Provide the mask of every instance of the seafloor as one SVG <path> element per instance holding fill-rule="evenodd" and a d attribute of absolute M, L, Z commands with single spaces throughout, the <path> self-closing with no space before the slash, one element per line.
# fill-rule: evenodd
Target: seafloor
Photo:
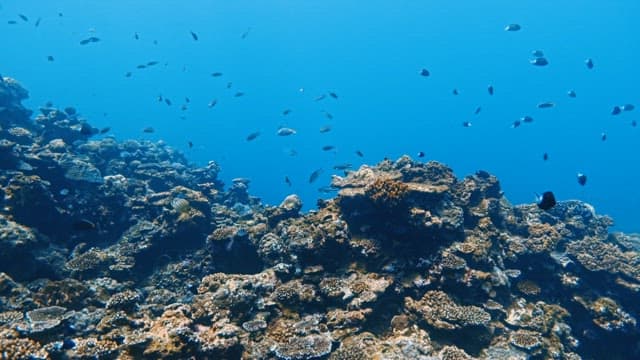
<path fill-rule="evenodd" d="M 497 178 L 483 171 L 459 180 L 447 166 L 433 161 L 421 164 L 407 157 L 362 167 L 332 181 L 341 190 L 335 199 L 319 202 L 319 210 L 301 214 L 301 200 L 292 194 L 278 206 L 267 206 L 248 194 L 248 180 L 238 179 L 225 191 L 214 162 L 200 168 L 190 165 L 182 155 L 162 142 L 118 141 L 109 137 L 91 141 L 96 131 L 71 109 L 41 108 L 35 118 L 20 102 L 29 95 L 15 80 L 6 77 L 0 81 L 0 187 L 2 191 L 0 217 L 0 359 L 587 359 L 640 359 L 639 311 L 640 265 L 638 236 L 607 232 L 612 221 L 581 201 L 563 201 L 547 212 L 532 204 L 513 206 L 505 200 Z"/>

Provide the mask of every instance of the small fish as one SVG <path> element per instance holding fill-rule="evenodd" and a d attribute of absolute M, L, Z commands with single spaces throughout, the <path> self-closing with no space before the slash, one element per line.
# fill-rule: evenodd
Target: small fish
<path fill-rule="evenodd" d="M 330 193 L 339 191 L 341 189 L 331 186 L 325 186 L 318 188 L 318 191 L 322 193 Z"/>
<path fill-rule="evenodd" d="M 575 91 L 573 90 L 569 90 L 567 93 L 568 96 L 572 98 L 576 98 L 577 95 Z"/>
<path fill-rule="evenodd" d="M 429 70 L 428 70 L 424 68 L 423 68 L 419 71 L 419 75 L 424 76 L 422 77 L 426 77 L 430 76 L 430 74 Z"/>
<path fill-rule="evenodd" d="M 520 126 L 521 125 L 521 121 L 519 120 L 517 120 L 513 122 L 511 127 L 514 128 L 516 128 Z"/>
<path fill-rule="evenodd" d="M 633 111 L 635 108 L 636 107 L 632 104 L 626 104 L 619 107 L 624 111 Z"/>
<path fill-rule="evenodd" d="M 198 36 L 195 32 L 191 31 L 190 32 L 190 33 L 194 41 L 198 41 L 199 37 Z"/>
<path fill-rule="evenodd" d="M 208 103 L 208 107 L 210 108 L 214 107 L 217 103 L 217 99 L 213 99 Z"/>
<path fill-rule="evenodd" d="M 527 115 L 528 116 L 524 116 L 521 118 L 519 119 L 524 123 L 532 123 L 534 119 L 532 117 Z"/>
<path fill-rule="evenodd" d="M 549 64 L 548 60 L 544 57 L 537 57 L 537 58 L 530 60 L 530 63 L 535 66 L 545 66 Z"/>
<path fill-rule="evenodd" d="M 136 31 L 134 34 L 134 38 L 135 40 L 139 40 L 139 35 Z"/>
<path fill-rule="evenodd" d="M 260 132 L 258 131 L 256 132 L 251 133 L 246 137 L 246 141 L 252 141 L 256 139 L 260 134 Z"/>
<path fill-rule="evenodd" d="M 329 95 L 330 96 L 335 99 L 338 99 L 338 95 L 334 92 L 330 92 L 328 93 Z"/>
<path fill-rule="evenodd" d="M 604 133 L 601 133 L 601 141 L 606 141 L 607 137 L 606 133 L 602 132 Z"/>
<path fill-rule="evenodd" d="M 37 27 L 35 28 L 39 27 L 39 26 L 41 22 L 41 18 L 38 18 L 34 25 L 34 27 Z"/>
<path fill-rule="evenodd" d="M 102 134 L 104 134 L 110 131 L 111 129 L 111 127 L 105 127 L 101 129 L 99 133 Z"/>
<path fill-rule="evenodd" d="M 494 95 L 494 87 L 491 85 L 489 85 L 487 89 L 489 94 L 490 95 Z"/>
<path fill-rule="evenodd" d="M 72 227 L 74 230 L 79 231 L 87 231 L 94 230 L 97 228 L 95 223 L 85 219 L 80 219 L 80 220 L 73 222 Z"/>
<path fill-rule="evenodd" d="M 10 20 L 6 22 L 9 23 L 7 24 L 13 25 L 17 24 L 17 21 L 13 20 Z"/>
<path fill-rule="evenodd" d="M 459 95 L 459 91 L 457 89 L 453 89 L 452 93 L 454 94 L 452 95 L 457 95 L 455 96 Z"/>
<path fill-rule="evenodd" d="M 362 157 L 364 157 L 364 155 L 360 150 L 356 150 L 355 152 L 357 156 Z"/>
<path fill-rule="evenodd" d="M 221 72 L 214 72 L 210 75 L 213 77 L 220 77 L 224 74 Z"/>
<path fill-rule="evenodd" d="M 324 125 L 326 126 L 322 126 L 319 130 L 320 133 L 326 133 L 330 131 L 332 130 L 330 129 L 332 129 L 330 125 Z"/>
<path fill-rule="evenodd" d="M 552 208 L 556 205 L 556 200 L 554 195 L 551 191 L 547 191 L 545 192 L 544 192 L 540 199 L 540 200 L 537 204 L 538 207 L 543 210 L 548 210 Z"/>
<path fill-rule="evenodd" d="M 542 102 L 537 105 L 537 107 L 541 109 L 552 108 L 556 105 L 555 104 L 554 102 Z"/>
<path fill-rule="evenodd" d="M 54 57 L 50 55 L 48 57 L 47 55 L 47 59 L 49 62 L 53 62 L 54 61 Z"/>
<path fill-rule="evenodd" d="M 241 38 L 242 40 L 246 39 L 249 34 L 251 30 L 251 27 L 249 27 L 246 31 L 241 34 Z"/>
<path fill-rule="evenodd" d="M 586 175 L 582 173 L 578 173 L 577 176 L 577 181 L 581 186 L 585 186 L 587 181 L 587 177 Z"/>
<path fill-rule="evenodd" d="M 154 133 L 155 131 L 156 130 L 152 127 L 145 127 L 143 130 L 144 133 Z"/>
<path fill-rule="evenodd" d="M 322 147 L 322 150 L 325 151 L 330 151 L 335 149 L 335 146 L 331 145 L 326 145 Z"/>
<path fill-rule="evenodd" d="M 420 151 L 417 153 L 417 157 L 419 158 L 423 158 L 425 155 L 426 154 L 422 151 Z"/>
<path fill-rule="evenodd" d="M 333 166 L 333 169 L 338 170 L 345 170 L 353 168 L 351 163 L 344 163 L 342 164 L 337 164 Z"/>
<path fill-rule="evenodd" d="M 622 109 L 618 106 L 614 106 L 611 113 L 613 115 L 619 115 L 622 111 Z"/>
<path fill-rule="evenodd" d="M 188 141 L 188 146 L 191 150 L 193 147 L 193 142 L 192 141 Z"/>
<path fill-rule="evenodd" d="M 29 20 L 26 16 L 22 14 L 18 14 L 18 15 L 23 21 L 28 22 Z"/>
<path fill-rule="evenodd" d="M 189 97 L 185 97 L 185 101 L 186 103 L 190 103 L 191 102 Z"/>
<path fill-rule="evenodd" d="M 126 74 L 125 72 L 125 77 L 129 78 L 130 76 L 131 78 L 132 74 L 131 72 L 127 72 Z"/>
<path fill-rule="evenodd" d="M 189 107 L 185 104 L 184 103 L 181 107 L 181 111 L 186 111 L 188 108 Z"/>
<path fill-rule="evenodd" d="M 244 92 L 239 92 L 241 91 L 237 92 L 234 94 L 234 97 L 241 97 L 245 95 Z"/>
<path fill-rule="evenodd" d="M 282 115 L 286 116 L 287 115 L 288 115 L 293 111 L 290 109 L 286 109 L 282 111 Z"/>
<path fill-rule="evenodd" d="M 475 116 L 476 115 L 480 113 L 482 108 L 481 107 L 477 107 L 474 112 Z"/>
<path fill-rule="evenodd" d="M 164 102 L 169 106 L 173 105 L 172 104 L 171 100 L 167 98 L 164 98 Z"/>
<path fill-rule="evenodd" d="M 80 41 L 80 45 L 86 45 L 90 43 L 90 40 L 88 39 L 84 39 Z"/>
<path fill-rule="evenodd" d="M 288 176 L 285 176 L 284 180 L 286 184 L 290 187 L 292 186 L 292 183 Z"/>
<path fill-rule="evenodd" d="M 77 114 L 77 110 L 73 107 L 67 107 L 63 110 L 67 115 L 72 116 Z"/>
<path fill-rule="evenodd" d="M 466 121 L 462 123 L 462 126 L 465 127 L 471 127 L 472 125 L 472 123 L 468 121 Z"/>
<path fill-rule="evenodd" d="M 545 152 L 543 155 L 543 161 L 547 161 L 549 158 L 548 153 Z"/>
<path fill-rule="evenodd" d="M 153 66 L 158 64 L 160 62 L 156 61 L 150 61 L 145 65 L 149 66 Z"/>
<path fill-rule="evenodd" d="M 282 127 L 278 129 L 277 134 L 279 136 L 287 136 L 296 134 L 296 130 L 292 129 L 293 128 Z"/>
<path fill-rule="evenodd" d="M 521 30 L 521 25 L 517 24 L 513 23 L 515 24 L 510 24 L 505 27 L 504 30 L 506 31 L 513 32 Z"/>
<path fill-rule="evenodd" d="M 323 172 L 323 169 L 317 169 L 310 174 L 309 179 L 309 183 L 312 183 L 316 181 Z"/>
<path fill-rule="evenodd" d="M 226 88 L 229 89 L 232 87 L 232 82 L 228 82 L 226 85 Z"/>
<path fill-rule="evenodd" d="M 588 69 L 593 69 L 594 67 L 594 63 L 592 59 L 591 58 L 587 58 L 585 61 L 585 65 L 586 65 Z"/>
<path fill-rule="evenodd" d="M 324 110 L 322 110 L 322 111 L 326 118 L 331 119 L 329 120 L 333 119 L 333 115 L 330 113 Z"/>
<path fill-rule="evenodd" d="M 139 64 L 141 65 L 137 65 L 136 68 L 139 69 L 143 69 L 147 67 L 147 65 L 143 64 Z"/>
<path fill-rule="evenodd" d="M 638 126 L 637 125 L 637 121 L 635 120 L 634 120 L 631 122 L 631 126 L 634 127 Z"/>
<path fill-rule="evenodd" d="M 158 95 L 158 102 L 163 102 L 164 100 L 163 96 L 162 95 Z"/>
<path fill-rule="evenodd" d="M 320 101 L 326 98 L 326 96 L 327 95 L 323 94 L 318 96 L 313 100 L 316 101 Z"/>
<path fill-rule="evenodd" d="M 544 57 L 544 52 L 541 50 L 533 50 L 531 54 L 535 57 Z"/>

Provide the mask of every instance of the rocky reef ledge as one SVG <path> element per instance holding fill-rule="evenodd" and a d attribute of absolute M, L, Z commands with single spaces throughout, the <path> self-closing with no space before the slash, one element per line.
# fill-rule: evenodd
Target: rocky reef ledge
<path fill-rule="evenodd" d="M 267 206 L 248 194 L 248 181 L 239 178 L 225 191 L 214 162 L 203 168 L 191 166 L 181 154 L 161 142 L 119 141 L 108 137 L 92 141 L 96 131 L 72 109 L 42 108 L 35 117 L 20 104 L 28 94 L 15 80 L 4 77 L 0 87 L 0 359 L 457 359 L 640 359 L 640 334 L 637 322 L 640 311 L 640 242 L 638 236 L 607 232 L 612 220 L 596 214 L 591 206 L 578 201 L 562 202 L 547 212 L 532 204 L 513 206 L 503 196 L 498 179 L 483 170 L 459 180 L 447 166 L 437 162 L 420 163 L 406 157 L 369 166 L 332 179 L 340 191 L 336 198 L 320 202 L 318 210 L 301 214 L 301 200 L 292 194 L 278 206 Z"/>

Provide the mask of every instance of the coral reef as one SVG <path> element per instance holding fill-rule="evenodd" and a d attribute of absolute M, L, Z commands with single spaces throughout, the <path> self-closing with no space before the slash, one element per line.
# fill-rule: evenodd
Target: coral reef
<path fill-rule="evenodd" d="M 433 161 L 421 163 L 404 156 L 333 177 L 332 186 L 340 190 L 335 198 L 321 202 L 317 210 L 303 213 L 300 197 L 291 194 L 276 206 L 267 206 L 249 194 L 250 180 L 235 178 L 227 189 L 217 177 L 220 169 L 214 161 L 201 168 L 188 163 L 183 155 L 162 142 L 120 140 L 99 134 L 77 111 L 44 106 L 35 117 L 20 104 L 29 95 L 15 80 L 4 77 L 0 83 L 0 195 L 0 358 L 17 359 L 521 359 L 640 358 L 638 318 L 640 314 L 640 235 L 607 232 L 612 221 L 580 201 L 564 201 L 545 212 L 533 204 L 512 206 L 504 197 L 497 178 L 483 170 L 459 180 L 446 165 Z"/>

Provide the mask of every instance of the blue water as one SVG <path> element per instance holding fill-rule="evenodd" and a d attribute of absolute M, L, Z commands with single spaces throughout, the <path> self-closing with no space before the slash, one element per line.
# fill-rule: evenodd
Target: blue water
<path fill-rule="evenodd" d="M 74 105 L 95 127 L 111 126 L 115 137 L 160 140 L 184 152 L 197 165 L 215 159 L 222 167 L 225 182 L 235 177 L 252 178 L 251 193 L 274 205 L 291 192 L 301 195 L 307 209 L 313 208 L 317 198 L 331 196 L 317 192 L 318 187 L 328 185 L 335 163 L 374 164 L 383 159 L 424 151 L 427 158 L 451 165 L 459 177 L 484 169 L 498 176 L 511 203 L 533 202 L 534 194 L 553 189 L 558 199 L 581 199 L 594 205 L 599 213 L 612 215 L 619 230 L 638 231 L 640 128 L 631 127 L 632 120 L 640 121 L 640 109 L 612 117 L 612 106 L 630 103 L 640 106 L 638 59 L 640 44 L 636 23 L 640 2 L 633 0 L 601 1 L 583 0 L 551 1 L 297 1 L 91 1 L 83 0 L 53 1 L 0 1 L 0 74 L 18 79 L 32 94 L 26 105 L 34 109 L 50 100 L 59 107 Z M 551 64 L 546 67 L 530 66 L 531 50 L 542 49 Z M 275 134 L 281 124 L 297 129 L 298 134 L 282 138 Z M 535 122 L 511 129 L 512 122 L 525 115 L 533 116 Z M 321 167 L 325 170 L 316 183 L 308 184 L 309 173 Z M 554 109 L 537 109 L 535 105 L 546 100 L 557 103 Z M 575 181 L 578 171 L 589 175 L 585 188 Z M 522 24 L 521 32 L 506 32 L 503 28 L 510 23 Z M 161 64 L 139 71 L 135 66 L 153 60 Z M 338 99 L 313 100 L 329 91 L 337 93 Z M 92 35 L 102 41 L 82 46 L 78 42 Z M 262 134 L 253 142 L 245 141 L 247 134 L 258 131 Z M 595 68 L 588 71 L 583 60 L 593 57 Z M 159 95 L 172 100 L 172 107 L 157 101 Z M 430 70 L 430 78 L 417 75 L 422 67 Z M 331 124 L 331 132 L 320 134 L 319 127 Z M 336 151 L 322 152 L 323 145 L 336 145 Z M 578 95 L 574 100 L 565 95 L 572 88 Z M 141 132 L 148 125 L 157 130 L 151 134 Z M 219 103 L 211 109 L 206 105 L 215 97 Z M 495 87 L 494 97 L 487 94 L 489 83 Z M 462 121 L 472 121 L 472 128 L 462 128 Z M 283 180 L 287 175 L 294 184 L 289 188 Z M 219 71 L 224 75 L 215 79 L 209 74 Z M 189 31 L 197 33 L 199 40 L 194 42 Z M 356 149 L 364 152 L 364 159 L 355 155 Z M 17 14 L 27 15 L 29 22 L 22 21 Z M 287 117 L 281 114 L 286 108 L 293 110 Z M 541 158 L 545 151 L 550 157 L 546 163 Z M 189 97 L 188 110 L 180 109 Z M 246 96 L 233 97 L 238 90 Z M 335 116 L 329 120 L 323 111 Z"/>

